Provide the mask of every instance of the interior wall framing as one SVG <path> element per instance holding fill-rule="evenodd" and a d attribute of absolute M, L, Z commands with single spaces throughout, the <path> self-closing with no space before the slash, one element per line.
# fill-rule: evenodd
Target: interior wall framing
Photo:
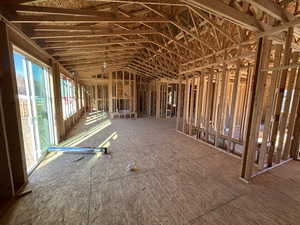
<path fill-rule="evenodd" d="M 299 60 L 299 53 L 291 47 L 293 33 L 293 29 L 289 27 L 284 44 L 278 43 L 267 37 L 261 38 L 257 43 L 255 58 L 240 58 L 236 61 L 200 71 L 196 74 L 191 73 L 183 76 L 179 95 L 182 105 L 177 113 L 177 130 L 182 133 L 202 142 L 207 143 L 222 151 L 236 156 L 241 159 L 242 167 L 241 177 L 248 181 L 254 176 L 286 162 L 299 157 L 299 129 L 296 125 L 299 117 Z"/>

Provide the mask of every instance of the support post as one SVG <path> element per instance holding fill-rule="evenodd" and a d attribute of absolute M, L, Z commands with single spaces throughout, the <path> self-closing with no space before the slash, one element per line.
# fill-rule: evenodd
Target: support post
<path fill-rule="evenodd" d="M 156 119 L 159 119 L 160 117 L 160 105 L 161 97 L 160 99 L 161 93 L 160 94 L 161 90 L 161 84 L 158 80 L 156 83 Z"/>
<path fill-rule="evenodd" d="M 22 130 L 21 123 L 21 118 L 18 97 L 16 76 L 14 68 L 13 58 L 12 51 L 12 46 L 9 41 L 8 28 L 4 21 L 0 21 L 0 79 L 1 77 L 0 87 L 2 99 L 2 107 L 4 119 L 2 121 L 6 126 L 7 144 L 9 152 L 11 168 L 14 186 L 14 190 L 17 191 L 27 182 L 27 178 L 25 158 L 25 152 L 24 147 Z"/>
<path fill-rule="evenodd" d="M 188 122 L 188 131 L 189 135 L 192 135 L 192 130 L 193 126 L 192 122 L 194 113 L 194 93 L 195 81 L 195 77 L 193 77 L 191 81 L 191 86 L 190 103 L 189 113 Z"/>
<path fill-rule="evenodd" d="M 218 112 L 217 117 L 217 121 L 216 136 L 215 145 L 218 146 L 219 137 L 221 136 L 221 132 L 223 128 L 222 121 L 223 111 L 224 105 L 226 98 L 225 93 L 227 78 L 227 65 L 224 63 L 222 72 L 220 92 L 219 99 Z"/>
<path fill-rule="evenodd" d="M 266 73 L 261 71 L 262 67 L 266 65 L 268 61 L 271 46 L 271 42 L 264 38 L 259 38 L 257 46 L 255 69 L 253 76 L 253 93 L 251 97 L 250 111 L 249 116 L 249 121 L 247 129 L 247 138 L 245 142 L 245 146 L 242 161 L 242 167 L 241 178 L 249 181 L 252 175 L 254 161 L 255 159 L 257 147 L 257 141 L 261 119 L 262 110 L 261 110 L 263 102 L 262 99 L 264 93 L 265 87 L 266 77 Z"/>
<path fill-rule="evenodd" d="M 276 107 L 275 105 L 274 120 L 270 136 L 270 140 L 271 144 L 268 154 L 268 167 L 271 167 L 273 164 L 273 156 L 275 151 L 275 147 L 279 125 L 280 118 L 283 99 L 284 99 L 284 92 L 286 84 L 287 79 L 288 69 L 284 69 L 281 74 L 279 82 L 279 90 L 277 98 Z M 291 46 L 293 35 L 293 28 L 289 28 L 287 34 L 284 52 L 284 56 L 283 63 L 284 66 L 289 64 L 290 60 L 291 50 Z"/>
<path fill-rule="evenodd" d="M 276 84 L 278 83 L 278 79 L 280 71 L 276 70 L 272 72 L 271 83 L 269 88 L 269 92 L 268 97 L 266 103 L 266 111 L 265 122 L 264 126 L 263 139 L 260 151 L 259 159 L 258 164 L 259 162 L 259 169 L 263 169 L 265 165 L 265 158 L 268 147 L 269 136 L 271 128 L 271 119 L 273 111 L 275 101 L 276 89 Z M 280 65 L 282 49 L 282 45 L 279 44 L 275 46 L 275 52 L 274 63 L 275 67 Z"/>
<path fill-rule="evenodd" d="M 176 124 L 176 130 L 180 129 L 179 128 L 179 125 L 181 116 L 181 112 L 182 98 L 182 77 L 180 77 L 179 80 L 179 86 L 177 95 L 178 97 L 177 113 Z"/>
<path fill-rule="evenodd" d="M 207 93 L 207 101 L 206 108 L 207 106 L 206 113 L 205 120 L 206 118 L 205 125 L 205 139 L 208 143 L 209 140 L 210 126 L 212 105 L 212 99 L 213 89 L 212 91 L 213 83 L 213 75 L 212 71 L 211 71 L 208 76 Z"/>
<path fill-rule="evenodd" d="M 238 105 L 238 96 L 240 84 L 241 77 L 240 68 L 241 63 L 239 59 L 236 63 L 235 79 L 234 81 L 233 88 L 231 105 L 230 109 L 231 109 L 229 121 L 229 128 L 228 137 L 229 141 L 228 148 L 229 151 L 232 151 L 232 140 L 234 137 L 234 130 L 236 122 L 237 113 Z"/>
<path fill-rule="evenodd" d="M 287 125 L 288 131 L 286 137 L 286 142 L 284 148 L 283 155 L 283 159 L 286 160 L 291 156 L 298 157 L 294 154 L 290 154 L 291 152 L 291 146 L 294 139 L 299 139 L 299 131 L 297 137 L 297 130 L 300 130 L 300 126 L 297 126 L 297 118 L 299 114 L 298 113 L 300 102 L 300 70 L 298 66 L 298 72 L 296 76 L 295 86 L 293 100 L 291 106 L 291 110 L 288 123 Z M 299 145 L 297 146 L 295 150 L 299 149 Z M 296 136 L 292 135 L 294 133 Z"/>
<path fill-rule="evenodd" d="M 58 142 L 62 141 L 64 139 L 65 133 L 65 125 L 63 117 L 62 100 L 61 92 L 60 75 L 60 69 L 58 63 L 54 63 L 52 64 L 53 78 L 54 95 L 55 107 L 55 114 L 56 126 Z"/>
<path fill-rule="evenodd" d="M 133 107 L 134 113 L 137 113 L 137 95 L 136 91 L 137 93 L 136 79 L 136 75 L 135 73 L 133 78 L 134 80 L 133 95 Z"/>
<path fill-rule="evenodd" d="M 112 91 L 112 72 L 109 72 L 109 76 L 108 91 L 108 96 L 109 106 L 108 104 L 109 110 L 108 109 L 109 113 L 110 115 L 113 111 L 113 106 Z M 130 83 L 130 78 L 129 81 Z"/>
<path fill-rule="evenodd" d="M 279 130 L 278 128 L 279 134 L 279 139 L 277 147 L 277 153 L 276 162 L 278 163 L 281 161 L 282 157 L 282 152 L 283 152 L 287 126 L 289 121 L 291 121 L 290 106 L 290 104 L 292 100 L 292 94 L 295 93 L 295 88 L 294 90 L 295 85 L 295 81 L 297 76 L 296 71 L 297 73 L 297 68 L 292 68 L 290 72 L 290 75 L 288 79 L 287 89 L 287 93 L 285 97 L 283 112 L 281 114 L 279 124 Z M 294 52 L 291 57 L 292 59 L 292 63 L 297 63 L 299 58 L 299 54 L 298 52 Z M 294 103 L 297 104 L 297 102 Z"/>
<path fill-rule="evenodd" d="M 14 189 L 12 172 L 9 152 L 7 139 L 6 128 L 4 120 L 4 116 L 2 103 L 2 99 L 1 88 L 0 90 L 0 150 L 1 148 L 0 155 L 0 178 L 1 176 L 0 183 L 0 200 L 4 200 L 2 199 L 8 200 L 12 198 L 15 194 L 15 189 Z M 1 77 L 0 76 L 0 80 L 1 84 L 2 82 L 3 77 Z M 1 76 L 1 72 L 0 75 Z"/>
<path fill-rule="evenodd" d="M 151 114 L 151 85 L 149 82 L 147 92 L 147 114 L 150 118 Z"/>
<path fill-rule="evenodd" d="M 95 102 L 96 111 L 99 111 L 98 100 L 98 84 L 97 84 L 93 87 L 95 87 L 95 95 L 94 97 L 95 99 L 94 98 Z"/>

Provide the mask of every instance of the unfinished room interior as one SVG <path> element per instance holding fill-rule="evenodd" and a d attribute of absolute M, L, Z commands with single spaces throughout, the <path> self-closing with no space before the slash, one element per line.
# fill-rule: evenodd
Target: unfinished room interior
<path fill-rule="evenodd" d="M 251 225 L 300 225 L 300 1 L 296 0 L 0 0 L 0 225 Z"/>

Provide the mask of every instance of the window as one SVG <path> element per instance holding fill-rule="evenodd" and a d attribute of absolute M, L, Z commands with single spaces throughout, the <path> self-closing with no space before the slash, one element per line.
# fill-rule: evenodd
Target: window
<path fill-rule="evenodd" d="M 75 85 L 74 81 L 70 79 L 63 75 L 61 75 L 60 79 L 61 89 L 62 103 L 63 113 L 63 117 L 65 120 L 67 119 L 76 113 L 76 104 Z"/>

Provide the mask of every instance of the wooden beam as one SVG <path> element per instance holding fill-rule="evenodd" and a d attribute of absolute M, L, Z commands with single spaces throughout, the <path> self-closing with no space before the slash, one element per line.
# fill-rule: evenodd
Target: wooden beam
<path fill-rule="evenodd" d="M 234 39 L 231 34 L 230 34 L 226 31 L 220 27 L 214 22 L 202 11 L 197 8 L 193 7 L 194 6 L 189 6 L 189 7 L 191 10 L 193 12 L 204 20 L 213 27 L 221 33 L 221 34 L 232 42 L 236 44 L 238 43 L 237 40 Z"/>
<path fill-rule="evenodd" d="M 99 53 L 101 54 L 96 53 L 94 54 L 87 55 L 71 56 L 61 57 L 57 57 L 57 60 L 62 63 L 65 63 L 74 62 L 78 60 L 92 60 L 99 59 L 103 59 L 108 55 L 105 53 Z M 109 56 L 112 57 L 118 56 L 120 57 L 125 55 L 130 56 L 132 56 L 134 52 L 133 53 L 128 51 L 122 51 L 124 52 L 110 53 Z"/>
<path fill-rule="evenodd" d="M 55 58 L 53 57 L 47 52 L 41 48 L 32 40 L 18 28 L 18 27 L 11 23 L 5 18 L 0 14 L 0 19 L 6 23 L 9 28 L 10 32 L 10 38 L 14 37 L 12 41 L 16 42 L 15 38 L 16 38 L 29 49 L 33 49 L 33 52 L 37 52 L 40 57 L 44 57 L 48 59 L 46 60 L 51 60 L 55 62 L 56 62 Z M 69 71 L 68 71 L 63 67 L 61 67 L 61 69 L 65 75 L 69 76 L 67 77 L 72 77 Z"/>
<path fill-rule="evenodd" d="M 24 5 L 16 5 L 14 6 L 8 7 L 9 9 L 14 10 L 18 13 L 29 13 L 33 14 L 52 15 L 62 15 L 81 16 L 88 16 L 109 17 L 114 16 L 114 14 L 110 12 L 104 11 L 88 10 L 84 9 L 75 9 L 65 8 L 45 7 L 38 6 Z"/>
<path fill-rule="evenodd" d="M 256 41 L 256 39 L 250 39 L 252 40 L 245 41 L 241 43 L 232 45 L 231 47 L 225 48 L 214 53 L 210 54 L 206 54 L 206 55 L 196 59 L 186 62 L 180 65 L 185 66 L 187 66 L 189 64 L 193 64 L 199 61 L 207 59 L 211 57 L 216 57 L 220 55 L 226 53 L 224 52 L 229 52 L 235 49 L 237 49 L 241 46 L 243 47 L 247 45 L 254 44 Z"/>
<path fill-rule="evenodd" d="M 218 16 L 223 17 L 229 21 L 236 24 L 246 28 L 252 31 L 261 31 L 262 29 L 255 17 L 251 16 L 248 15 L 226 4 L 222 1 L 218 0 L 213 1 L 209 0 L 185 0 L 185 2 L 197 8 L 214 13 Z"/>
<path fill-rule="evenodd" d="M 273 35 L 279 33 L 283 31 L 288 30 L 289 27 L 295 27 L 300 25 L 300 18 L 297 18 L 289 22 L 284 23 L 283 25 L 277 26 L 267 30 L 267 31 L 259 33 L 257 35 L 258 39 L 260 37 Z"/>
<path fill-rule="evenodd" d="M 70 48 L 74 49 L 84 47 L 93 47 L 102 46 L 117 45 L 121 45 L 137 43 L 141 43 L 150 42 L 150 41 L 142 39 L 135 39 L 131 40 L 117 40 L 102 42 L 104 41 L 91 41 L 79 42 L 61 43 L 55 43 L 51 44 L 51 43 L 43 45 L 42 48 L 45 49 L 65 49 Z"/>
<path fill-rule="evenodd" d="M 139 60 L 134 59 L 130 62 L 136 64 L 136 65 L 140 65 L 138 66 L 145 69 L 149 69 L 148 70 L 158 74 L 163 74 L 164 77 L 170 77 L 170 76 L 167 71 L 162 68 L 153 66 L 154 65 L 144 63 Z"/>
<path fill-rule="evenodd" d="M 34 24 L 32 27 L 32 30 L 35 31 L 101 31 L 103 32 L 108 31 L 108 28 L 106 24 L 104 24 L 101 26 L 100 27 L 97 23 L 97 26 L 91 25 L 80 25 L 76 26 L 72 25 L 61 25 L 63 24 L 50 25 L 40 24 L 42 25 L 36 24 L 38 25 Z"/>
<path fill-rule="evenodd" d="M 15 5 L 19 4 L 33 2 L 38 1 L 40 0 L 1 0 L 0 3 L 0 5 Z"/>
<path fill-rule="evenodd" d="M 288 20 L 283 10 L 280 6 L 280 5 L 275 3 L 275 2 L 268 0 L 243 0 L 247 2 L 248 2 L 257 9 L 261 10 L 261 11 L 265 12 L 278 20 L 288 21 L 286 20 Z"/>
<path fill-rule="evenodd" d="M 75 41 L 81 39 L 75 39 L 78 38 L 86 37 L 91 38 L 99 37 L 112 36 L 136 35 L 147 34 L 158 34 L 160 33 L 150 30 L 140 30 L 138 31 L 129 31 L 131 32 L 126 31 L 114 32 L 115 31 L 107 32 L 97 32 L 99 31 L 92 32 L 94 31 L 86 32 L 68 32 L 64 31 L 60 32 L 56 31 L 52 32 L 35 32 L 31 35 L 31 39 L 54 39 L 58 38 L 62 39 L 63 38 L 67 40 L 68 39 Z M 96 40 L 98 39 L 93 39 Z"/>
<path fill-rule="evenodd" d="M 87 1 L 100 2 L 113 2 L 124 3 L 137 4 L 135 3 L 144 4 L 157 5 L 174 6 L 185 6 L 185 4 L 180 2 L 181 1 L 173 0 L 139 0 L 89 0 Z"/>
<path fill-rule="evenodd" d="M 98 49 L 92 50 L 90 49 L 86 50 L 62 51 L 58 52 L 54 52 L 53 55 L 54 56 L 68 56 L 74 55 L 72 56 L 79 55 L 88 55 L 92 53 L 107 52 L 113 52 L 117 51 L 120 52 L 130 50 L 136 50 L 144 48 L 142 47 L 124 47 L 122 48 L 118 48 L 104 49 L 96 50 Z"/>
<path fill-rule="evenodd" d="M 132 59 L 132 56 L 125 56 L 121 57 L 109 57 L 100 59 L 92 60 L 77 61 L 66 63 L 61 63 L 66 67 L 70 67 L 78 65 L 87 65 L 96 64 L 100 65 L 106 62 L 122 61 L 125 60 Z"/>
<path fill-rule="evenodd" d="M 97 23 L 141 23 L 139 22 L 148 23 L 167 23 L 170 21 L 169 20 L 161 18 L 155 18 L 147 17 L 143 18 L 129 17 L 131 18 L 123 17 L 110 17 L 104 16 L 99 17 L 95 16 L 96 17 L 86 16 L 67 16 L 57 15 L 54 17 L 50 15 L 41 15 L 37 16 L 33 15 L 18 15 L 14 16 L 8 16 L 9 21 L 13 23 L 20 24 L 28 23 L 32 24 L 36 23 L 40 24 L 45 23 L 56 23 L 54 24 L 63 23 Z"/>
<path fill-rule="evenodd" d="M 205 69 L 215 67 L 221 67 L 223 63 L 229 64 L 236 61 L 236 60 L 241 59 L 248 58 L 252 59 L 255 54 L 254 52 L 247 52 L 240 55 L 241 56 L 236 56 L 232 58 L 228 59 L 225 60 L 227 61 L 221 60 L 223 59 L 218 59 L 217 62 L 208 63 L 208 64 L 195 67 L 191 69 L 179 71 L 181 72 L 178 74 L 190 74 L 194 72 L 201 71 L 203 71 Z"/>
<path fill-rule="evenodd" d="M 203 40 L 192 32 L 190 32 L 187 28 L 180 24 L 175 20 L 174 19 L 170 19 L 170 22 L 179 29 L 186 33 L 192 37 L 203 45 L 205 46 L 212 51 L 215 52 L 216 50 L 212 47 L 205 41 Z M 163 18 L 167 19 L 169 17 L 166 15 L 161 11 L 153 7 L 154 6 L 144 5 L 148 8 L 154 12 L 159 15 Z"/>
<path fill-rule="evenodd" d="M 70 71 L 76 71 L 81 69 L 85 69 L 90 67 L 95 66 L 96 69 L 98 66 L 98 72 L 96 73 L 100 73 L 102 69 L 102 65 L 101 64 L 95 65 L 96 64 L 92 64 L 90 65 L 76 65 L 69 67 L 68 67 Z M 110 61 L 106 63 L 106 67 L 108 68 L 109 66 L 126 65 L 127 61 L 120 61 L 116 60 L 114 61 Z"/>

